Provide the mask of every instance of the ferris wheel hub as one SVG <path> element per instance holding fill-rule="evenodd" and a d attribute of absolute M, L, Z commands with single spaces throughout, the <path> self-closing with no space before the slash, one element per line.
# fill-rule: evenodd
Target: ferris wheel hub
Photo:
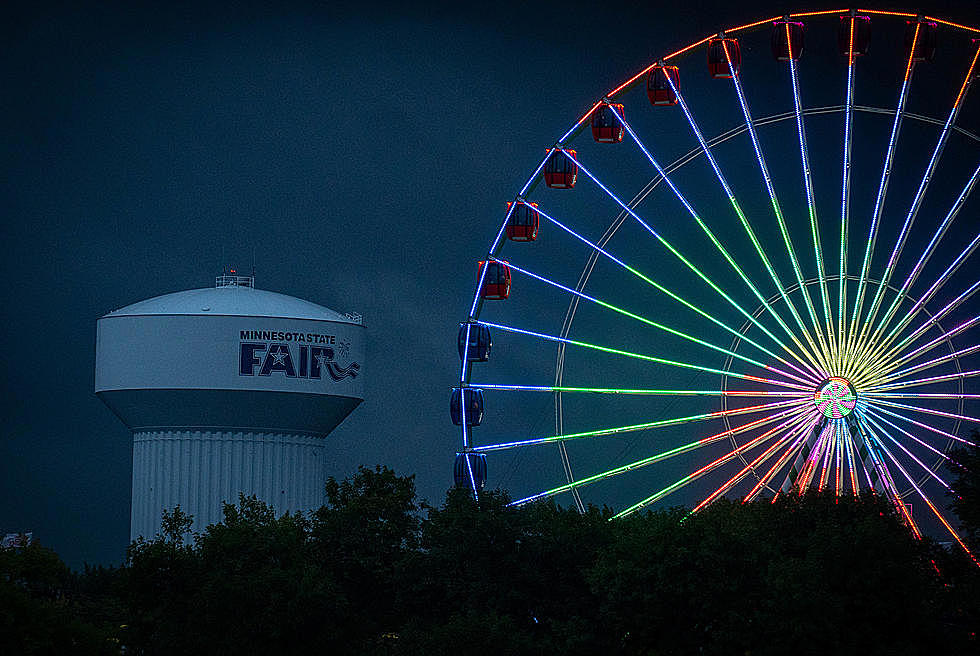
<path fill-rule="evenodd" d="M 848 416 L 856 408 L 857 398 L 857 393 L 854 387 L 847 379 L 840 377 L 831 377 L 821 383 L 814 392 L 814 403 L 819 411 L 827 418 L 838 419 Z"/>

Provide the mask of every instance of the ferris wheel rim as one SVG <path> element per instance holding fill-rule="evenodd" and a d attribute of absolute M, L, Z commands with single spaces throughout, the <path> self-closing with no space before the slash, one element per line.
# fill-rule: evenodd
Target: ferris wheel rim
<path fill-rule="evenodd" d="M 853 112 L 865 112 L 873 114 L 890 115 L 919 121 L 923 123 L 937 125 L 944 125 L 944 133 L 948 131 L 957 133 L 969 140 L 980 143 L 980 137 L 972 132 L 955 125 L 954 113 L 945 123 L 939 119 L 929 116 L 904 112 L 901 107 L 897 110 L 854 104 L 851 95 L 851 78 L 849 70 L 849 84 L 848 102 L 844 105 L 836 105 L 808 108 L 801 110 L 798 104 L 796 112 L 787 112 L 757 119 L 750 119 L 743 101 L 743 109 L 746 113 L 746 123 L 714 137 L 705 144 L 703 139 L 701 147 L 696 148 L 672 162 L 666 169 L 669 173 L 703 155 L 710 158 L 710 147 L 728 140 L 748 131 L 754 140 L 754 128 L 786 120 L 790 120 L 795 117 L 844 112 L 848 117 L 848 129 L 850 125 L 850 117 Z M 565 144 L 568 139 L 577 136 L 577 130 L 584 128 L 587 120 L 598 108 L 608 104 L 610 100 L 642 79 L 653 67 L 692 51 L 711 40 L 714 36 L 709 36 L 669 55 L 653 63 L 625 83 L 614 89 L 593 105 L 591 109 L 577 121 L 571 127 L 556 143 L 554 147 L 547 149 L 547 153 L 516 196 L 514 202 L 508 204 L 508 209 L 495 238 L 488 250 L 487 262 L 497 260 L 497 254 L 501 245 L 505 227 L 514 209 L 521 203 L 525 203 L 526 194 L 533 189 L 541 178 L 542 171 L 549 158 L 556 152 L 560 152 L 567 157 L 569 156 L 565 148 Z M 801 18 L 809 16 L 831 15 L 835 14 L 842 17 L 850 15 L 855 17 L 855 13 L 883 15 L 909 18 L 913 18 L 920 22 L 924 20 L 933 21 L 955 29 L 966 31 L 972 34 L 980 35 L 980 29 L 974 28 L 929 16 L 899 12 L 890 12 L 864 9 L 852 10 L 841 9 L 812 12 L 805 12 L 773 17 L 725 30 L 722 34 L 730 34 L 755 28 L 785 18 Z M 655 176 L 630 202 L 628 206 L 614 196 L 612 197 L 623 207 L 623 211 L 613 221 L 598 243 L 603 246 L 613 237 L 621 224 L 632 214 L 635 219 L 640 219 L 628 209 L 634 207 L 643 201 L 666 177 L 662 172 L 660 176 Z M 847 274 L 845 268 L 843 250 L 842 250 L 840 275 L 822 275 L 823 281 L 837 280 L 843 289 L 847 280 L 858 279 L 865 283 L 878 285 L 878 295 L 882 290 L 899 291 L 900 295 L 889 309 L 889 319 L 896 304 L 904 298 L 912 299 L 906 289 L 898 290 L 889 282 L 889 273 L 886 269 L 886 275 L 880 279 L 873 279 L 864 272 L 860 278 L 851 274 Z M 470 328 L 471 324 L 495 325 L 480 321 L 480 316 L 482 309 L 482 299 L 480 294 L 484 283 L 487 267 L 481 267 L 473 300 L 466 323 L 466 343 L 469 343 Z M 580 511 L 584 511 L 584 505 L 580 497 L 577 486 L 572 486 L 575 481 L 567 451 L 565 441 L 558 441 L 557 443 L 568 483 L 574 500 Z M 555 369 L 555 388 L 559 387 L 564 378 L 564 364 L 565 352 L 567 344 L 559 340 L 558 352 Z M 585 288 L 591 275 L 591 270 L 598 258 L 598 251 L 592 250 L 575 289 L 580 290 Z M 570 331 L 580 299 L 579 297 L 573 297 L 569 304 L 565 320 L 562 327 L 561 337 L 566 337 Z M 850 146 L 850 140 L 845 130 L 845 136 L 844 197 L 842 211 L 846 220 L 847 205 L 848 173 L 847 159 Z M 777 283 L 783 298 L 797 286 L 803 294 L 809 285 L 816 284 L 816 279 L 806 280 L 801 279 L 798 285 L 794 283 L 781 286 Z M 561 434 L 563 421 L 561 401 L 562 391 L 555 391 L 556 433 Z M 466 357 L 462 357 L 460 380 L 461 387 L 469 386 L 471 378 L 470 371 Z M 959 413 L 950 416 L 957 418 L 955 433 L 958 432 L 962 420 L 959 416 L 964 402 L 963 389 L 963 378 L 962 375 L 959 379 Z M 902 467 L 882 443 L 884 451 L 901 471 L 926 502 L 930 503 Z M 959 360 L 952 349 L 951 337 L 948 337 L 944 340 L 954 356 L 952 361 L 958 373 L 963 373 Z M 462 429 L 464 450 L 469 449 L 469 438 L 464 408 L 464 420 L 462 424 Z M 967 88 L 974 66 L 980 56 L 980 46 L 967 76 L 967 80 L 964 84 L 964 89 Z M 844 307 L 845 301 L 843 291 L 839 299 L 841 308 L 838 315 L 840 321 L 844 322 Z M 763 311 L 773 304 L 772 299 L 765 300 L 760 296 L 761 303 L 758 310 Z M 602 186 L 598 179 L 580 164 L 580 168 L 595 182 Z M 954 536 L 957 537 L 955 531 L 945 522 L 940 514 L 933 507 L 933 510 Z M 852 20 L 852 53 L 849 59 L 849 69 L 853 66 L 854 57 L 853 50 L 853 18 Z M 471 468 L 469 475 L 475 493 L 476 487 Z M 877 331 L 884 326 L 887 322 L 883 320 L 873 331 Z M 731 427 L 727 415 L 724 415 L 726 428 Z M 625 126 L 625 120 L 616 113 L 614 108 L 613 112 Z M 931 320 L 932 316 L 928 309 L 921 308 Z M 901 497 L 911 493 L 910 489 L 898 498 L 901 505 Z M 927 473 L 920 478 L 919 484 L 928 477 Z M 942 326 L 933 320 L 942 334 Z M 736 337 L 732 344 L 740 343 L 740 338 Z M 628 509 L 616 516 L 620 516 L 633 510 Z M 842 330 L 840 334 L 842 340 L 847 331 Z M 739 452 L 738 457 L 745 463 L 743 455 Z M 954 111 L 959 102 L 960 96 L 954 104 Z M 729 356 L 727 368 L 730 364 L 733 356 Z M 907 520 L 911 523 L 911 516 L 906 513 Z M 877 297 L 873 309 L 877 309 Z M 859 311 L 855 302 L 855 314 Z M 842 239 L 841 249 L 846 244 Z M 838 454 L 838 467 L 840 462 L 840 454 Z M 727 65 L 731 68 L 732 64 L 730 60 Z M 947 447 L 943 451 L 948 450 L 949 442 L 947 442 Z M 918 534 L 912 523 L 913 531 Z M 696 127 L 692 122 L 692 127 L 697 131 Z M 729 436 L 734 442 L 734 435 Z M 915 31 L 918 35 L 918 24 Z M 915 40 L 911 48 L 915 48 Z M 935 152 L 932 160 L 936 160 Z M 722 187 L 726 183 L 722 179 Z M 642 150 L 644 147 L 638 142 Z M 716 166 L 716 173 L 720 174 Z M 471 463 L 467 460 L 467 467 Z M 736 88 L 739 83 L 736 79 Z M 502 325 L 498 328 L 507 328 Z M 961 97 L 963 94 L 963 89 L 961 89 Z M 707 498 L 702 504 L 708 502 Z M 901 249 L 897 244 L 896 249 Z M 732 77 L 738 77 L 733 73 Z M 575 157 L 572 151 L 571 157 Z M 903 237 L 900 236 L 900 244 Z M 847 348 L 852 347 L 848 343 Z M 961 547 L 964 544 L 960 540 Z M 791 311 L 794 306 L 790 305 Z M 816 331 L 819 337 L 819 330 Z M 627 124 L 626 129 L 630 129 Z M 937 145 L 937 149 L 942 147 Z M 933 162 L 929 162 L 932 167 Z M 779 294 L 775 298 L 780 298 Z M 726 396 L 722 396 L 723 401 Z M 911 61 L 912 55 L 909 55 Z M 931 469 L 935 469 L 936 465 Z"/>

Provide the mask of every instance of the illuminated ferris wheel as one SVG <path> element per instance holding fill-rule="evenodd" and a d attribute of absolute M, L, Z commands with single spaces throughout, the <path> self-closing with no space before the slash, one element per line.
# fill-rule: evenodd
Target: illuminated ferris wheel
<path fill-rule="evenodd" d="M 460 377 L 449 402 L 452 419 L 462 433 L 454 470 L 456 483 L 480 493 L 491 471 L 523 470 L 515 506 L 563 494 L 584 509 L 583 496 L 594 490 L 624 517 L 685 491 L 695 512 L 725 494 L 748 500 L 819 489 L 850 496 L 869 489 L 886 496 L 916 536 L 925 522 L 937 525 L 967 550 L 944 511 L 951 447 L 976 444 L 970 432 L 980 423 L 977 262 L 969 260 L 980 243 L 980 205 L 969 200 L 980 173 L 980 142 L 962 111 L 980 68 L 980 30 L 920 14 L 834 9 L 770 18 L 719 32 L 661 58 L 600 98 L 552 145 L 510 202 L 477 271 L 475 292 L 459 332 Z M 554 429 L 533 424 L 543 398 L 553 411 Z"/>

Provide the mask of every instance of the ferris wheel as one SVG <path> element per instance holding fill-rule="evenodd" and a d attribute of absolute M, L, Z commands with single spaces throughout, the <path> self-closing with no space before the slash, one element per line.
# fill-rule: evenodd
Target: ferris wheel
<path fill-rule="evenodd" d="M 980 141 L 963 109 L 980 70 L 980 29 L 921 15 L 858 9 L 796 13 L 726 29 L 662 57 L 595 101 L 550 147 L 505 208 L 486 253 L 479 261 L 474 292 L 458 334 L 460 373 L 450 399 L 450 416 L 462 435 L 454 469 L 456 483 L 480 494 L 491 472 L 519 472 L 516 505 L 559 496 L 584 509 L 583 496 L 594 493 L 623 516 L 683 497 L 695 513 L 725 494 L 746 500 L 829 489 L 839 496 L 870 490 L 887 497 L 916 537 L 933 525 L 968 550 L 945 511 L 952 446 L 976 445 L 971 433 L 980 423 L 980 312 L 973 296 L 980 288 L 974 252 L 980 244 L 980 201 L 970 199 L 980 173 Z"/>

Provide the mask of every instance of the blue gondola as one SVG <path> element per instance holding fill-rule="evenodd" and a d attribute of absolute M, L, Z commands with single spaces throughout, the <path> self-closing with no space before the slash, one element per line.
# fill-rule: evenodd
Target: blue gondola
<path fill-rule="evenodd" d="M 465 356 L 471 362 L 488 362 L 492 345 L 492 341 L 490 331 L 487 326 L 476 324 L 461 323 L 458 335 L 458 349 L 460 360 Z M 466 348 L 466 339 L 467 327 L 469 327 L 469 349 Z"/>
<path fill-rule="evenodd" d="M 487 479 L 487 460 L 485 454 L 469 453 L 461 453 L 456 456 L 454 467 L 454 480 L 456 487 L 472 488 L 474 483 L 477 490 L 481 490 L 485 487 Z M 470 469 L 472 469 L 472 481 L 470 477 Z M 467 467 L 467 459 L 469 462 L 469 467 Z"/>
<path fill-rule="evenodd" d="M 484 411 L 483 394 L 481 389 L 466 388 L 464 391 L 459 388 L 454 388 L 450 400 L 450 412 L 453 424 L 458 426 L 462 425 L 463 417 L 463 412 L 462 399 L 465 398 L 466 408 L 465 406 L 466 426 L 479 426 L 482 421 Z"/>

